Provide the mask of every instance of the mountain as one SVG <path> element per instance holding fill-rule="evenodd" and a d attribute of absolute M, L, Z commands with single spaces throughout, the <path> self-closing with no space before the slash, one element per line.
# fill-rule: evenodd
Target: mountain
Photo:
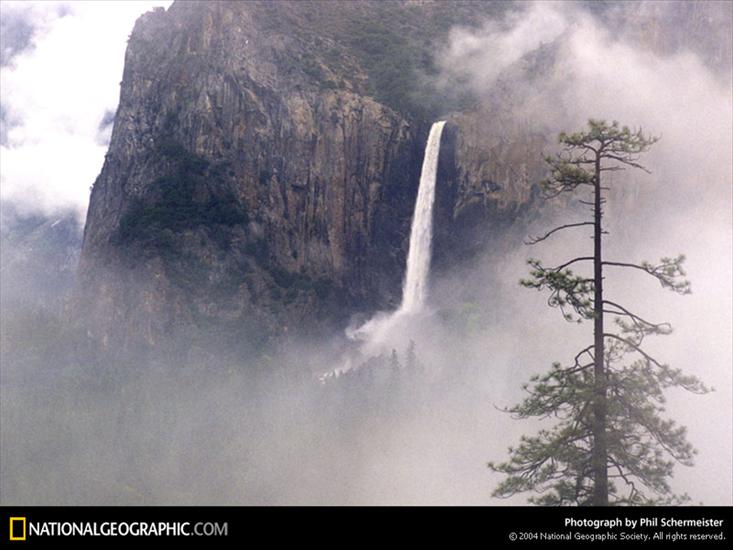
<path fill-rule="evenodd" d="M 403 47 L 409 39 L 398 33 L 389 14 L 399 15 L 416 35 L 422 20 L 437 19 L 443 7 L 435 3 L 317 3 L 313 6 L 299 2 L 183 3 L 145 14 L 136 24 L 128 45 L 119 106 L 105 163 L 91 196 L 80 269 L 81 307 L 96 340 L 132 346 L 142 343 L 155 345 L 161 335 L 207 327 L 233 341 L 256 344 L 274 334 L 344 323 L 352 311 L 382 306 L 398 300 L 411 215 L 430 117 L 416 112 L 408 94 L 410 59 L 394 60 L 406 67 L 381 68 L 376 61 Z M 482 8 L 467 4 L 466 18 Z M 452 213 L 453 203 L 442 206 Z"/>
<path fill-rule="evenodd" d="M 542 155 L 551 135 L 530 120 L 517 120 L 510 82 L 498 87 L 488 102 L 448 87 L 440 92 L 431 82 L 438 72 L 435 55 L 454 26 L 476 28 L 516 8 L 508 2 L 361 1 L 357 2 L 180 2 L 142 15 L 130 35 L 118 107 L 108 154 L 92 190 L 80 263 L 75 308 L 90 337 L 104 347 L 157 347 L 174 335 L 190 344 L 251 350 L 285 335 L 305 335 L 344 325 L 352 313 L 389 307 L 399 301 L 410 222 L 428 128 L 435 119 L 448 119 L 442 146 L 436 207 L 435 261 L 438 270 L 464 260 L 489 246 L 501 246 L 503 236 L 535 215 L 535 186 L 543 175 Z M 666 33 L 653 26 L 637 35 L 664 49 Z M 620 27 L 619 3 L 593 8 Z M 523 61 L 525 70 L 549 70 L 543 57 Z"/>
<path fill-rule="evenodd" d="M 73 212 L 62 212 L 52 216 L 37 213 L 29 214 L 17 209 L 13 203 L 5 201 L 0 208 L 0 283 L 3 291 L 0 295 L 4 315 L 20 309 L 35 311 L 45 309 L 59 313 L 72 292 L 81 247 L 82 229 Z"/>
<path fill-rule="evenodd" d="M 66 311 L 74 286 L 82 239 L 82 229 L 75 212 L 61 212 L 51 215 L 36 213 L 31 214 L 7 200 L 0 208 L 0 319 L 0 345 L 4 367 L 2 375 L 5 383 L 18 379 L 17 373 L 23 373 L 26 366 L 41 364 L 50 371 L 57 370 L 62 357 L 69 348 L 60 345 L 63 336 L 68 336 L 69 332 L 64 332 Z M 21 366 L 16 372 L 10 365 Z"/>

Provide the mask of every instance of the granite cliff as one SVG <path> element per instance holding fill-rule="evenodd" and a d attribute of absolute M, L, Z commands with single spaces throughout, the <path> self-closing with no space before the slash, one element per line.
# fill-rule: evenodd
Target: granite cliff
<path fill-rule="evenodd" d="M 170 335 L 182 336 L 192 345 L 250 349 L 284 334 L 305 334 L 344 324 L 352 313 L 389 307 L 399 301 L 411 216 L 428 127 L 438 116 L 448 120 L 441 153 L 435 227 L 435 258 L 438 269 L 471 257 L 535 211 L 534 190 L 543 173 L 542 152 L 552 138 L 534 125 L 512 119 L 512 89 L 499 89 L 488 105 L 467 94 L 438 92 L 428 83 L 437 70 L 432 54 L 454 25 L 477 26 L 511 8 L 510 3 L 406 1 L 322 2 L 176 2 L 167 10 L 158 9 L 141 16 L 131 33 L 109 151 L 90 198 L 74 309 L 90 338 L 104 347 L 156 347 Z M 656 47 L 673 48 L 663 40 L 668 36 L 646 20 L 636 35 Z M 715 58 L 730 58 L 730 51 L 716 51 Z"/>
<path fill-rule="evenodd" d="M 375 43 L 402 51 L 402 38 L 379 22 L 390 11 L 407 19 L 415 12 L 413 27 L 442 16 L 440 4 L 360 3 L 246 3 L 176 3 L 167 11 L 157 10 L 140 17 L 129 40 L 119 106 L 106 162 L 92 192 L 80 269 L 81 307 L 91 336 L 105 345 L 156 344 L 161 335 L 210 327 L 234 341 L 256 341 L 278 333 L 341 323 L 356 309 L 384 306 L 398 300 L 410 220 L 429 117 L 400 85 L 405 76 L 379 67 L 363 52 Z M 482 8 L 466 4 L 466 16 Z M 358 24 L 373 28 L 357 33 Z"/>

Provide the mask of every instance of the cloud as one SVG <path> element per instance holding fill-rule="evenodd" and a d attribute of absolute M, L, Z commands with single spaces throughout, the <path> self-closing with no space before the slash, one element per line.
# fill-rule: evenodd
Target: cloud
<path fill-rule="evenodd" d="M 501 73 L 528 53 L 546 43 L 553 41 L 565 31 L 569 24 L 568 15 L 549 3 L 536 3 L 528 10 L 510 11 L 503 21 L 489 20 L 479 29 L 472 29 L 457 27 L 450 30 L 448 48 L 437 57 L 438 66 L 442 69 L 442 78 L 438 84 L 440 88 L 453 85 L 456 80 L 465 82 L 467 77 L 469 85 L 479 92 L 486 92 L 494 83 Z"/>
<path fill-rule="evenodd" d="M 611 174 L 606 181 L 612 189 L 606 209 L 606 257 L 637 262 L 685 252 L 693 295 L 676 297 L 634 274 L 608 273 L 607 289 L 618 302 L 629 304 L 647 318 L 672 322 L 675 334 L 649 342 L 649 349 L 663 361 L 697 376 L 717 390 L 703 398 L 670 391 L 670 417 L 689 427 L 691 440 L 700 450 L 695 469 L 678 468 L 674 485 L 706 503 L 731 503 L 731 415 L 733 408 L 730 336 L 733 332 L 731 291 L 733 236 L 733 89 L 729 67 L 721 67 L 715 41 L 694 43 L 706 27 L 682 18 L 692 7 L 684 3 L 652 4 L 656 25 L 651 36 L 642 30 L 613 31 L 624 23 L 623 3 L 610 15 L 596 17 L 570 3 L 532 3 L 500 24 L 487 24 L 480 30 L 457 29 L 440 61 L 443 68 L 440 82 L 461 83 L 488 105 L 495 105 L 497 96 L 510 103 L 511 117 L 549 135 L 582 129 L 588 118 L 603 118 L 643 129 L 662 138 L 641 161 L 652 171 L 651 176 L 635 170 Z M 516 312 L 483 342 L 487 349 L 501 349 L 513 334 L 522 334 L 522 318 L 534 318 L 536 308 L 544 307 L 541 300 L 535 304 L 518 303 Z M 553 264 L 580 250 L 563 236 L 525 252 Z M 520 263 L 512 263 L 511 281 L 522 275 Z M 531 352 L 524 349 L 507 355 L 509 362 Z M 547 348 L 545 336 L 539 344 L 527 347 L 536 352 Z M 525 367 L 537 373 L 548 365 L 532 363 Z M 575 347 L 560 337 L 568 355 Z M 554 225 L 538 223 L 537 234 Z M 561 361 L 568 358 L 561 353 L 547 356 Z M 716 21 L 710 33 L 717 33 L 723 25 Z M 729 10 L 726 28 L 729 41 L 731 27 Z M 675 37 L 670 47 L 664 35 Z M 490 113 L 481 123 L 491 125 Z M 542 325 L 541 333 L 546 335 L 549 326 Z"/>
<path fill-rule="evenodd" d="M 109 139 L 109 113 L 116 110 L 127 38 L 137 17 L 156 6 L 169 6 L 169 1 L 118 2 L 3 2 L 3 28 L 19 29 L 16 40 L 3 45 L 3 66 L 0 70 L 0 84 L 3 119 L 0 183 L 0 199 L 15 203 L 22 211 L 48 213 L 71 209 L 84 219 L 89 196 L 89 189 L 101 168 Z"/>

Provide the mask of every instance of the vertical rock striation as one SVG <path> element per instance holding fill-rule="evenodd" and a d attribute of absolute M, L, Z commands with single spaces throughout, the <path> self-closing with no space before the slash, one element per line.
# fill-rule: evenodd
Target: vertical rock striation
<path fill-rule="evenodd" d="M 314 46 L 312 33 L 289 34 L 282 18 L 293 5 L 249 3 L 176 3 L 167 11 L 152 11 L 138 20 L 129 40 L 119 106 L 108 154 L 92 192 L 80 269 L 81 307 L 91 336 L 105 345 L 155 345 L 159 337 L 192 327 L 215 326 L 217 333 L 230 331 L 233 340 L 264 338 L 273 333 L 317 325 L 320 320 L 337 320 L 345 305 L 387 297 L 405 254 L 401 246 L 414 192 L 413 131 L 404 116 L 356 91 L 365 75 L 335 44 Z M 318 56 L 325 50 L 331 56 L 344 56 L 337 75 Z"/>

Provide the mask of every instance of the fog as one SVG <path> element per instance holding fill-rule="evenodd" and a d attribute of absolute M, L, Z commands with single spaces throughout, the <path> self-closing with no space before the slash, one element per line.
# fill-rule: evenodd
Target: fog
<path fill-rule="evenodd" d="M 523 504 L 524 496 L 503 502 L 490 496 L 500 479 L 485 466 L 488 461 L 502 461 L 521 434 L 534 433 L 540 423 L 514 420 L 500 409 L 522 399 L 521 385 L 556 361 L 567 362 L 591 339 L 591 326 L 570 324 L 546 304 L 546 295 L 521 288 L 517 281 L 527 275 L 526 259 L 536 257 L 553 266 L 590 249 L 589 233 L 581 228 L 558 234 L 531 248 L 522 243 L 527 234 L 541 234 L 561 221 L 576 221 L 589 214 L 581 208 L 557 207 L 529 225 L 506 232 L 501 253 L 489 253 L 433 277 L 426 310 L 392 332 L 379 357 L 345 375 L 321 382 L 318 375 L 341 367 L 354 348 L 341 330 L 321 341 L 289 341 L 266 355 L 233 361 L 228 353 L 189 355 L 175 361 L 121 358 L 100 363 L 65 321 L 69 308 L 2 308 L 0 501 L 10 504 Z M 589 117 L 616 120 L 662 137 L 641 160 L 652 174 L 630 170 L 610 174 L 604 245 L 608 259 L 636 262 L 684 253 L 693 294 L 682 297 L 666 291 L 652 277 L 620 270 L 607 273 L 606 294 L 653 321 L 670 321 L 675 331 L 669 336 L 650 338 L 647 348 L 655 357 L 700 378 L 716 391 L 700 396 L 671 391 L 667 415 L 689 428 L 689 440 L 699 449 L 695 467 L 676 466 L 672 489 L 706 505 L 733 504 L 732 393 L 733 108 L 731 72 L 686 47 L 660 53 L 641 44 L 633 34 L 613 32 L 576 4 L 536 3 L 475 29 L 452 29 L 449 42 L 436 53 L 442 70 L 435 83 L 437 90 L 462 82 L 480 101 L 491 104 L 498 90 L 510 90 L 514 117 L 550 135 L 582 128 Z M 3 268 L 4 290 L 29 275 Z M 527 71 L 527 55 L 549 60 L 540 71 Z M 389 358 L 394 348 L 400 368 L 395 372 Z M 3 241 L 3 258 L 16 245 Z M 412 341 L 416 360 L 408 359 Z"/>

